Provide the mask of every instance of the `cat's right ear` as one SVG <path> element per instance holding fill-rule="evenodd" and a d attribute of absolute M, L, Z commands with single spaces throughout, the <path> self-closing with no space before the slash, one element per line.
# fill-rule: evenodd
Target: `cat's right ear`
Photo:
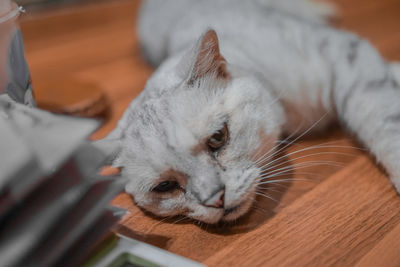
<path fill-rule="evenodd" d="M 209 29 L 202 35 L 197 44 L 194 51 L 194 60 L 192 59 L 191 69 L 188 80 L 188 84 L 193 84 L 197 81 L 207 76 L 211 76 L 216 79 L 227 80 L 231 77 L 226 67 L 227 63 L 224 57 L 220 53 L 218 37 L 216 33 L 213 29 Z"/>

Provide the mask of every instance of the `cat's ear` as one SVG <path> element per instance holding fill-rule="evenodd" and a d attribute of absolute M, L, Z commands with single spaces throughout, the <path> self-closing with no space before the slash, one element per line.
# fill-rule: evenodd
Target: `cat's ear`
<path fill-rule="evenodd" d="M 220 54 L 218 37 L 216 33 L 213 29 L 209 29 L 203 34 L 198 43 L 195 49 L 195 54 L 194 61 L 192 64 L 190 75 L 188 81 L 189 84 L 193 84 L 200 79 L 206 76 L 212 75 L 216 78 L 225 80 L 230 79 L 230 75 L 227 70 L 225 58 Z"/>

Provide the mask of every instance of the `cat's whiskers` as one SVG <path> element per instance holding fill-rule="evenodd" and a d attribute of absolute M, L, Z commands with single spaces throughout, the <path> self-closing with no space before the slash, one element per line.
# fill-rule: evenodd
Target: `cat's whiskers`
<path fill-rule="evenodd" d="M 271 183 L 271 185 L 279 187 L 284 189 L 285 190 L 286 190 L 290 187 L 288 185 L 276 183 Z M 257 187 L 259 187 L 260 186 L 257 182 Z M 267 188 L 269 187 L 264 187 Z"/>
<path fill-rule="evenodd" d="M 286 92 L 285 90 L 281 90 L 281 93 L 280 91 L 279 95 L 276 96 L 275 99 L 274 99 L 266 105 L 270 106 L 276 104 L 277 102 L 281 100 L 283 96 Z"/>
<path fill-rule="evenodd" d="M 292 136 L 296 135 L 299 130 L 301 129 L 302 125 L 301 123 L 296 130 L 284 139 L 282 140 L 277 140 L 275 141 L 275 145 L 271 147 L 268 151 L 264 152 L 264 154 L 260 156 L 259 157 L 259 153 L 263 151 L 263 147 L 259 148 L 257 154 L 250 159 L 256 164 L 261 160 L 270 154 L 271 152 L 276 151 L 277 148 L 279 148 L 279 146 L 283 144 L 287 144 L 290 142 L 290 138 L 292 138 Z"/>
<path fill-rule="evenodd" d="M 256 208 L 258 207 L 252 207 L 251 210 L 252 211 L 258 212 L 259 214 L 264 215 L 264 213 L 260 210 Z"/>
<path fill-rule="evenodd" d="M 273 157 L 285 149 L 298 140 L 309 132 L 320 122 L 325 118 L 328 113 L 329 112 L 325 112 L 321 117 L 320 119 L 319 119 L 315 122 L 306 130 L 301 134 L 284 146 L 268 156 L 265 160 L 267 160 Z M 258 160 L 257 162 L 259 162 Z"/>
<path fill-rule="evenodd" d="M 332 141 L 321 143 L 316 145 L 312 145 L 306 148 L 302 147 L 301 149 L 307 149 L 330 148 L 335 148 L 352 149 L 364 151 L 366 151 L 366 149 L 358 147 L 353 146 L 339 145 L 335 145 L 333 144 L 340 143 L 344 140 L 334 140 L 336 141 Z M 262 156 L 256 161 L 252 161 L 257 165 L 261 165 L 259 164 L 262 163 L 266 162 L 269 158 L 264 157 L 267 153 L 273 150 L 278 147 L 281 143 L 284 143 L 289 144 L 290 142 L 285 139 L 290 138 L 290 136 L 283 140 L 278 142 L 277 141 L 278 145 L 272 148 L 266 153 Z M 293 143 L 292 142 L 291 146 L 300 146 L 299 144 Z M 284 157 L 289 155 L 285 154 L 278 158 L 280 159 Z M 279 154 L 280 154 L 284 152 L 283 150 L 278 153 Z"/>
<path fill-rule="evenodd" d="M 267 210 L 257 205 L 257 202 L 256 205 L 255 205 L 252 207 L 259 209 L 257 210 L 261 210 L 266 213 L 270 211 L 268 210 Z"/>
<path fill-rule="evenodd" d="M 262 173 L 259 177 L 263 179 L 264 179 L 268 176 L 277 174 L 285 172 L 294 172 L 295 170 L 307 168 L 309 167 L 323 165 L 337 167 L 343 167 L 343 165 L 338 162 L 332 161 L 309 161 L 305 162 L 302 162 L 283 167 L 276 169 L 272 171 Z"/>
<path fill-rule="evenodd" d="M 322 164 L 340 167 L 340 166 L 337 162 L 321 161 L 314 161 L 312 162 L 304 162 L 293 165 L 286 167 L 280 168 L 266 174 L 260 176 L 257 180 L 257 188 L 261 185 L 266 183 L 271 184 L 273 183 L 279 185 L 275 182 L 302 181 L 311 181 L 308 179 L 279 179 L 271 180 L 265 183 L 265 179 L 269 179 L 274 178 L 281 176 L 287 175 L 292 172 L 296 170 Z M 292 134 L 283 140 L 279 142 L 269 150 L 260 157 L 258 157 L 259 153 L 258 151 L 256 155 L 258 158 L 255 162 L 256 166 L 262 164 L 278 154 L 283 152 L 284 150 L 306 134 L 320 122 L 324 119 L 327 114 L 327 111 L 323 116 L 300 135 L 293 140 L 289 141 L 298 131 L 302 127 L 303 121 L 299 126 Z M 356 147 L 344 146 L 332 146 L 321 144 L 306 148 L 300 149 L 291 153 L 283 155 L 272 161 L 260 167 L 263 173 L 277 167 L 281 166 L 289 161 L 290 162 L 303 158 L 324 154 L 343 154 L 347 156 L 352 155 L 348 153 L 332 152 L 320 152 L 298 157 L 287 161 L 283 163 L 279 163 L 280 160 L 291 155 L 310 150 L 314 149 L 329 148 L 354 148 Z M 262 193 L 256 190 L 255 194 L 270 198 L 270 196 Z M 282 143 L 286 143 L 281 149 L 277 149 Z M 273 164 L 277 162 L 279 164 Z M 306 174 L 311 174 L 309 173 L 303 173 Z M 275 151 L 272 153 L 270 152 Z"/>
<path fill-rule="evenodd" d="M 257 191 L 254 193 L 259 196 L 267 198 L 277 203 L 279 203 L 279 201 L 269 195 L 268 194 Z"/>
<path fill-rule="evenodd" d="M 154 230 L 154 228 L 167 220 L 172 218 L 175 216 L 168 216 L 158 221 L 151 226 L 150 227 L 145 234 L 148 234 Z"/>
<path fill-rule="evenodd" d="M 291 170 L 287 170 L 274 174 L 270 175 L 266 175 L 263 177 L 258 178 L 257 181 L 258 182 L 273 178 L 277 177 L 281 177 L 286 176 L 292 174 L 292 172 Z M 315 180 L 316 179 L 320 179 L 321 181 L 321 176 L 315 173 L 305 172 L 296 172 L 296 175 L 307 175 L 311 177 L 312 176 L 316 176 Z"/>
<path fill-rule="evenodd" d="M 253 154 L 250 158 L 251 161 L 257 163 L 258 159 L 259 159 L 266 155 L 277 148 L 278 147 L 283 143 L 287 141 L 283 140 L 277 140 L 273 143 L 275 144 L 266 152 L 264 152 L 264 154 L 260 156 L 259 154 L 263 152 L 263 148 L 267 145 L 265 143 L 264 146 L 263 146 L 257 149 L 255 154 Z"/>
<path fill-rule="evenodd" d="M 266 152 L 260 157 L 256 160 L 254 162 L 257 166 L 260 160 L 261 160 L 270 154 L 271 152 L 276 151 L 276 150 L 281 144 L 285 143 L 290 145 L 290 138 L 291 138 L 296 135 L 301 128 L 302 128 L 304 121 L 302 121 L 301 125 L 300 123 L 297 129 L 287 137 L 283 140 L 279 141 L 276 141 L 276 143 L 271 149 Z"/>
<path fill-rule="evenodd" d="M 293 172 L 296 170 L 302 169 L 310 167 L 323 165 L 335 167 L 344 167 L 342 166 L 344 165 L 339 162 L 335 161 L 325 161 L 322 160 L 318 161 L 309 161 L 301 162 L 278 168 L 274 168 L 271 170 L 266 170 L 262 171 L 260 176 L 258 177 L 263 177 L 267 175 L 273 174 L 281 171 L 288 170 Z"/>
<path fill-rule="evenodd" d="M 332 151 L 328 151 L 313 153 L 306 155 L 299 156 L 295 158 L 289 159 L 284 162 L 279 162 L 284 158 L 299 153 L 316 149 L 330 148 L 351 149 L 365 150 L 358 147 L 351 146 L 337 145 L 329 145 L 339 141 L 335 141 L 333 142 L 328 142 L 300 149 L 287 154 L 283 155 L 272 161 L 267 163 L 260 167 L 262 175 L 257 178 L 258 186 L 261 184 L 260 181 L 265 181 L 266 179 L 270 179 L 295 173 L 298 175 L 303 174 L 310 176 L 315 174 L 303 172 L 301 173 L 297 172 L 296 170 L 307 168 L 319 165 L 325 165 L 337 167 L 341 167 L 344 165 L 339 162 L 331 161 L 310 161 L 302 162 L 283 167 L 276 169 L 278 167 L 286 164 L 293 161 L 305 158 L 320 155 L 327 155 L 331 154 L 335 155 L 354 156 L 354 154 L 348 153 L 338 152 Z M 284 181 L 281 178 L 280 181 Z M 271 181 L 267 182 L 271 184 Z"/>
<path fill-rule="evenodd" d="M 254 205 L 253 206 L 251 209 L 251 210 L 255 210 L 254 211 L 259 213 L 259 214 L 263 215 L 271 213 L 271 211 L 269 211 L 258 206 Z"/>
<path fill-rule="evenodd" d="M 313 145 L 305 148 L 299 149 L 295 151 L 285 154 L 273 160 L 266 163 L 265 164 L 266 160 L 262 161 L 264 162 L 259 162 L 258 165 L 263 164 L 260 168 L 263 168 L 283 159 L 295 154 L 301 153 L 302 152 L 316 149 L 331 148 L 349 149 L 353 149 L 364 150 L 362 149 L 357 147 L 351 146 L 341 146 L 325 145 L 325 143 L 324 143 L 317 145 Z M 319 153 L 305 155 L 301 157 L 300 158 L 309 157 L 310 156 L 324 154 L 338 154 L 348 156 L 354 156 L 354 154 L 341 152 L 331 151 L 324 151 L 322 152 L 317 152 Z M 294 158 L 296 159 L 290 159 L 287 161 L 292 161 L 299 158 Z"/>
<path fill-rule="evenodd" d="M 259 185 L 268 184 L 273 184 L 279 182 L 285 182 L 285 183 L 297 181 L 303 181 L 308 182 L 317 183 L 318 181 L 312 179 L 304 178 L 289 178 L 285 179 L 280 179 L 264 181 L 257 184 Z"/>
<path fill-rule="evenodd" d="M 199 227 L 204 230 L 203 226 L 206 225 L 207 227 L 208 224 L 201 222 L 203 221 L 198 221 L 198 219 L 196 222 Z"/>
<path fill-rule="evenodd" d="M 296 135 L 297 135 L 297 133 L 301 128 L 303 124 L 303 121 L 294 132 L 284 139 L 284 140 L 286 144 L 280 148 L 278 147 L 280 146 L 276 146 L 271 149 L 255 162 L 255 164 L 259 164 L 262 161 L 266 159 L 269 159 L 280 153 L 296 141 L 302 136 L 306 134 L 306 132 L 304 132 L 296 138 L 293 140 L 291 140 L 292 137 Z"/>
<path fill-rule="evenodd" d="M 270 184 L 267 182 L 272 181 L 282 181 L 286 180 L 295 181 L 311 181 L 316 183 L 320 181 L 320 180 L 313 178 L 286 178 L 285 177 L 287 174 L 283 175 L 278 175 L 273 177 L 269 177 L 270 180 L 263 180 L 258 181 L 257 186 L 258 188 L 262 188 L 259 186 L 266 184 Z M 261 187 L 263 188 L 262 190 L 268 189 L 268 187 Z M 285 178 L 279 178 L 280 177 L 284 176 L 283 177 Z M 270 179 L 274 178 L 274 180 L 272 180 Z M 287 189 L 286 187 L 285 189 Z"/>
<path fill-rule="evenodd" d="M 269 187 L 267 186 L 268 187 L 257 186 L 257 188 L 264 192 L 265 191 L 273 192 L 278 193 L 283 193 L 283 191 L 278 190 L 274 188 Z"/>
<path fill-rule="evenodd" d="M 170 224 L 177 224 L 177 223 L 182 221 L 186 219 L 190 219 L 190 218 L 184 215 L 181 215 L 182 217 L 175 221 Z"/>

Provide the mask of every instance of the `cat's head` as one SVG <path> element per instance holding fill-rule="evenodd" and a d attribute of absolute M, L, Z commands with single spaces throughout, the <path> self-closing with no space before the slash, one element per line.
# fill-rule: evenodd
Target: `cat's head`
<path fill-rule="evenodd" d="M 139 206 L 157 215 L 168 216 L 181 214 L 208 223 L 215 223 L 222 220 L 230 221 L 237 218 L 248 211 L 255 197 L 257 181 L 261 171 L 257 161 L 263 153 L 274 146 L 279 134 L 282 120 L 282 110 L 262 83 L 254 77 L 244 74 L 228 64 L 220 53 L 217 35 L 214 30 L 208 30 L 200 39 L 195 48 L 181 59 L 168 61 L 159 68 L 148 82 L 145 90 L 131 105 L 117 127 L 108 138 L 122 140 L 123 150 L 114 164 L 123 167 L 123 175 L 130 178 L 125 190 L 132 195 Z"/>

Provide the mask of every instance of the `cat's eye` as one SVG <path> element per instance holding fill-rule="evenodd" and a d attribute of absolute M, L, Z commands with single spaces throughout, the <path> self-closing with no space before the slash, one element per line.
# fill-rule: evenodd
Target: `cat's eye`
<path fill-rule="evenodd" d="M 152 191 L 161 193 L 170 192 L 180 188 L 180 186 L 178 182 L 174 181 L 164 181 L 160 183 L 157 186 L 152 189 Z"/>
<path fill-rule="evenodd" d="M 215 152 L 222 148 L 227 142 L 228 140 L 229 134 L 227 124 L 225 123 L 223 128 L 217 131 L 208 139 L 207 144 L 209 148 L 212 152 Z"/>

